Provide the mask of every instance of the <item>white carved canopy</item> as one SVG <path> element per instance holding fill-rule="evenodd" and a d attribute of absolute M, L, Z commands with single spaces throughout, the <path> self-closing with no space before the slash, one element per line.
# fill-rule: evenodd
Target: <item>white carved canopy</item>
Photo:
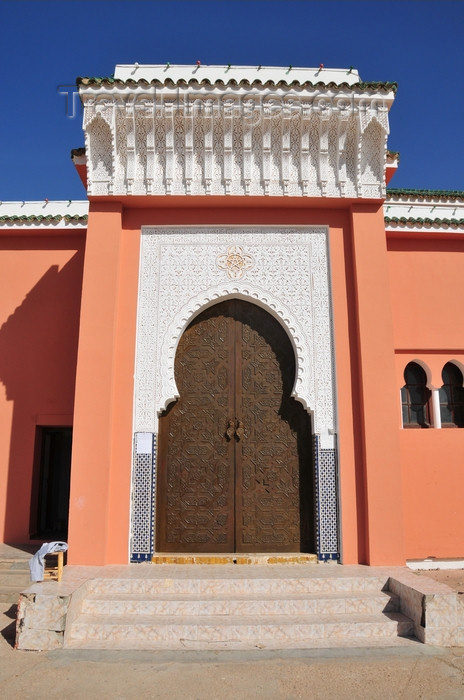
<path fill-rule="evenodd" d="M 389 111 L 395 92 L 386 84 L 301 82 L 233 80 L 228 81 L 168 80 L 164 75 L 162 80 L 131 80 L 101 81 L 82 79 L 80 87 L 84 115 L 89 195 L 215 195 L 377 198 L 385 196 L 385 169 Z"/>

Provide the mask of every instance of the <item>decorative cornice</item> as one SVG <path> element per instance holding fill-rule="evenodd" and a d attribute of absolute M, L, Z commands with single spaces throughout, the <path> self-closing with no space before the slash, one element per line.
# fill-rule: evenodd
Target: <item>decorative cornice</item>
<path fill-rule="evenodd" d="M 386 142 L 388 131 L 388 111 L 394 99 L 394 89 L 390 83 L 315 84 L 310 81 L 300 82 L 245 80 L 169 80 L 78 79 L 83 104 L 89 195 L 214 195 L 379 198 L 385 195 Z"/>

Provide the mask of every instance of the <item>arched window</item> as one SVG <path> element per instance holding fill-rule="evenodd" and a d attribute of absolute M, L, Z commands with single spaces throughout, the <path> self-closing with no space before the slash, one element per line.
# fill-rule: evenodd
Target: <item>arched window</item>
<path fill-rule="evenodd" d="M 426 428 L 430 427 L 430 407 L 429 403 L 431 392 L 427 387 L 427 377 L 423 368 L 418 364 L 414 362 L 410 362 L 406 367 L 404 373 L 405 384 L 401 390 L 403 428 Z"/>
<path fill-rule="evenodd" d="M 464 427 L 464 400 L 463 375 L 460 369 L 452 363 L 448 361 L 443 368 L 442 373 L 443 386 L 440 389 L 440 408 L 442 427 Z"/>

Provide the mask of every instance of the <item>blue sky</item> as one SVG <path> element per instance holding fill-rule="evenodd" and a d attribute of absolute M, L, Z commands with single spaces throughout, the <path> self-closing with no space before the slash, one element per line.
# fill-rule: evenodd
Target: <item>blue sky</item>
<path fill-rule="evenodd" d="M 84 145 L 79 102 L 73 115 L 71 95 L 66 109 L 66 91 L 72 92 L 77 76 L 111 76 L 117 63 L 185 63 L 257 65 L 357 67 L 363 80 L 398 81 L 399 89 L 390 116 L 389 149 L 400 151 L 402 163 L 390 186 L 435 189 L 464 189 L 464 47 L 464 1 L 390 0 L 255 0 L 96 0 L 90 1 L 0 0 L 0 61 L 3 85 L 0 115 L 0 200 L 63 199 L 84 199 L 86 194 L 70 160 L 70 149 Z"/>

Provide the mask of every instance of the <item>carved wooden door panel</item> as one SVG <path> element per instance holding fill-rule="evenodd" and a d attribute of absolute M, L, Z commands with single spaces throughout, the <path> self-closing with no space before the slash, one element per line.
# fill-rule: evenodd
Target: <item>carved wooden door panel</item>
<path fill-rule="evenodd" d="M 237 416 L 243 424 L 244 436 L 236 442 L 236 552 L 249 552 L 310 551 L 310 524 L 313 512 L 312 497 L 310 434 L 309 417 L 301 405 L 290 397 L 295 377 L 294 355 L 288 336 L 278 322 L 269 314 L 254 304 L 241 304 L 237 314 L 236 393 L 238 403 Z"/>
<path fill-rule="evenodd" d="M 160 417 L 158 483 L 157 494 L 158 550 L 168 552 L 234 552 L 234 452 L 232 439 L 228 440 L 226 433 L 229 418 L 234 416 L 233 389 L 234 328 L 227 304 L 221 304 L 207 310 L 191 323 L 180 340 L 175 359 L 175 375 L 180 398 Z"/>
<path fill-rule="evenodd" d="M 290 398 L 295 369 L 293 352 L 288 337 L 278 322 L 258 306 L 237 300 L 230 300 L 211 307 L 193 321 L 182 336 L 176 355 L 175 371 L 180 397 L 160 418 L 157 506 L 158 551 L 171 552 L 253 552 L 312 551 L 312 491 L 309 418 L 301 405 Z"/>

